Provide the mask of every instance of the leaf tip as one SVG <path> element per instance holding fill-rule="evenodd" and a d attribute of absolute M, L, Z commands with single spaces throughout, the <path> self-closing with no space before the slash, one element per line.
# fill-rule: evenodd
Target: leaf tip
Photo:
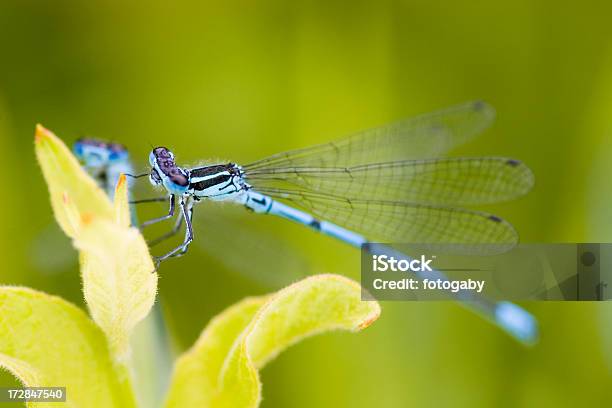
<path fill-rule="evenodd" d="M 117 183 L 115 187 L 115 197 L 119 197 L 123 194 L 125 194 L 123 190 L 126 189 L 127 185 L 126 181 L 126 177 L 124 173 L 121 173 L 118 179 Z"/>
<path fill-rule="evenodd" d="M 51 132 L 43 126 L 41 124 L 37 124 L 35 130 L 35 143 L 41 142 L 44 138 L 48 137 Z"/>
<path fill-rule="evenodd" d="M 126 175 L 123 173 L 121 173 L 119 177 L 119 179 L 117 183 L 116 190 L 118 190 L 123 187 L 126 182 Z"/>
<path fill-rule="evenodd" d="M 373 323 L 380 317 L 381 311 L 379 304 L 376 301 L 374 309 L 370 314 L 366 316 L 364 320 L 358 324 L 357 329 L 357 330 L 361 330 L 365 329 L 371 325 Z"/>

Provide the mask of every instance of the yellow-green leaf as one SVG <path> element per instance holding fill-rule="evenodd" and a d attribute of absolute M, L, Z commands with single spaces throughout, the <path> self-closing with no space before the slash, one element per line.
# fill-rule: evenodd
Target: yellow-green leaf
<path fill-rule="evenodd" d="M 283 350 L 301 339 L 314 334 L 337 329 L 357 331 L 369 326 L 380 314 L 379 303 L 360 301 L 361 289 L 356 282 L 337 275 L 319 275 L 302 280 L 267 298 L 248 299 L 227 310 L 213 320 L 193 347 L 179 359 L 176 365 L 166 406 L 171 407 L 199 406 L 216 407 L 257 407 L 261 396 L 258 370 Z"/>
<path fill-rule="evenodd" d="M 79 214 L 93 214 L 98 217 L 112 219 L 114 215 L 113 207 L 109 199 L 104 192 L 96 183 L 82 168 L 78 161 L 62 141 L 51 132 L 40 125 L 37 125 L 35 136 L 35 149 L 37 158 L 48 186 L 51 198 L 51 202 L 57 221 L 66 234 L 73 239 L 77 234 L 79 225 L 74 223 L 66 209 L 66 196 L 70 197 Z"/>
<path fill-rule="evenodd" d="M 127 383 L 120 382 L 103 334 L 81 310 L 59 298 L 26 288 L 14 287 L 0 287 L 0 366 L 9 370 L 26 386 L 66 387 L 67 406 L 82 407 L 130 407 L 135 405 L 133 394 Z M 29 403 L 31 407 L 50 405 L 42 403 Z"/>
<path fill-rule="evenodd" d="M 84 296 L 93 319 L 107 335 L 112 353 L 119 360 L 125 361 L 129 355 L 129 336 L 132 330 L 149 312 L 154 304 L 157 287 L 157 277 L 145 240 L 137 229 L 125 226 L 103 219 L 92 218 L 84 220 L 75 244 L 80 251 L 81 268 Z"/>
<path fill-rule="evenodd" d="M 196 343 L 192 348 L 177 359 L 173 376 L 167 406 L 172 407 L 191 406 L 210 406 L 213 398 L 217 391 L 217 380 L 225 359 L 235 341 L 267 299 L 267 297 L 260 297 L 256 298 L 248 298 L 230 307 L 214 318 L 205 329 Z"/>

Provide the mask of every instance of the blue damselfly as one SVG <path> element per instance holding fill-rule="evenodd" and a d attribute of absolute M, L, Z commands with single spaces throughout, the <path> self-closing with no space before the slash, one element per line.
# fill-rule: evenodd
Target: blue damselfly
<path fill-rule="evenodd" d="M 124 145 L 114 142 L 109 142 L 93 138 L 80 138 L 73 145 L 73 151 L 75 155 L 81 162 L 83 167 L 98 183 L 100 187 L 104 189 L 108 196 L 112 199 L 114 195 L 115 187 L 121 173 L 130 174 L 133 172 L 131 163 L 128 151 Z"/>
<path fill-rule="evenodd" d="M 248 278 L 275 289 L 307 276 L 310 267 L 304 257 L 298 253 L 297 248 L 293 248 L 266 231 L 257 230 L 236 213 L 226 210 L 221 213 L 218 208 L 208 208 L 198 220 L 214 233 L 198 242 L 208 255 L 231 271 L 235 271 Z M 73 152 L 88 172 L 106 192 L 112 200 L 120 173 L 131 174 L 133 166 L 128 149 L 122 144 L 94 138 L 80 138 L 73 145 Z M 236 245 L 240 246 L 243 257 L 251 261 L 247 264 L 240 262 L 244 259 L 228 255 L 228 249 Z M 287 272 L 281 274 L 271 272 L 270 263 L 274 259 L 276 268 Z M 163 237 L 148 242 L 153 246 L 163 241 Z M 136 212 L 132 210 L 132 224 L 137 226 Z M 278 255 L 279 249 L 281 253 L 292 254 L 284 257 Z"/>
<path fill-rule="evenodd" d="M 149 155 L 151 170 L 148 175 L 152 184 L 164 187 L 169 196 L 137 201 L 144 202 L 168 200 L 170 209 L 166 215 L 143 223 L 141 227 L 174 218 L 177 198 L 180 212 L 173 229 L 164 238 L 177 233 L 185 220 L 185 236 L 182 244 L 156 259 L 157 263 L 185 253 L 194 237 L 192 223 L 194 204 L 200 200 L 227 201 L 241 204 L 256 213 L 275 215 L 293 221 L 357 247 L 364 247 L 378 253 L 398 254 L 392 247 L 372 242 L 414 243 L 431 247 L 450 245 L 459 252 L 469 251 L 475 254 L 503 252 L 512 248 L 518 241 L 518 235 L 510 224 L 496 216 L 483 212 L 464 209 L 463 206 L 487 204 L 513 199 L 526 193 L 533 186 L 533 174 L 527 166 L 517 160 L 500 157 L 439 158 L 442 154 L 467 141 L 488 127 L 494 119 L 494 110 L 484 102 L 471 102 L 353 135 L 341 140 L 308 148 L 281 153 L 243 166 L 233 163 L 218 163 L 192 168 L 177 166 L 173 153 L 167 147 L 155 147 Z M 464 303 L 492 320 L 519 339 L 529 342 L 536 338 L 536 321 L 524 310 L 508 302 L 492 303 L 466 290 L 456 294 Z M 439 278 L 445 278 L 442 273 L 435 271 Z"/>

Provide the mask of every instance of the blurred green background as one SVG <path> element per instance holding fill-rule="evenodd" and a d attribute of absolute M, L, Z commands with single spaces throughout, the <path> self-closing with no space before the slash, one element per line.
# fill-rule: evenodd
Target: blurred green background
<path fill-rule="evenodd" d="M 61 1 L 3 0 L 0 4 L 0 142 L 3 198 L 0 204 L 1 283 L 27 285 L 83 304 L 75 255 L 55 228 L 45 185 L 35 161 L 32 142 L 35 123 L 42 123 L 68 142 L 85 135 L 122 141 L 143 164 L 151 144 L 172 147 L 179 162 L 192 164 L 206 158 L 226 158 L 245 163 L 279 151 L 306 146 L 397 119 L 473 99 L 485 99 L 498 109 L 498 119 L 493 128 L 455 154 L 511 156 L 525 161 L 536 173 L 536 187 L 525 199 L 486 208 L 514 223 L 524 242 L 608 241 L 612 239 L 612 70 L 612 4 L 587 1 L 572 3 L 552 1 L 310 1 L 298 2 L 276 1 Z M 454 303 L 384 303 L 382 318 L 362 334 L 331 334 L 307 340 L 289 350 L 262 371 L 264 407 L 535 406 L 611 406 L 612 310 L 609 304 L 579 303 L 525 304 L 541 321 L 541 342 L 528 350 L 489 324 Z M 189 256 L 162 265 L 159 293 L 177 351 L 189 347 L 212 316 L 244 296 L 269 292 L 295 277 L 295 271 L 269 265 L 270 280 L 236 270 L 196 247 Z M 252 216 L 249 228 L 267 233 L 293 250 L 273 250 L 309 260 L 310 273 L 332 272 L 359 278 L 359 252 L 282 220 Z M 259 234 L 240 233 L 235 242 L 250 241 Z M 208 232 L 203 222 L 195 230 L 200 237 Z M 13 384 L 9 376 L 2 375 L 0 384 Z M 163 210 L 155 207 L 144 210 L 150 215 Z M 155 194 L 144 185 L 142 195 Z M 232 251 L 240 259 L 238 244 Z"/>

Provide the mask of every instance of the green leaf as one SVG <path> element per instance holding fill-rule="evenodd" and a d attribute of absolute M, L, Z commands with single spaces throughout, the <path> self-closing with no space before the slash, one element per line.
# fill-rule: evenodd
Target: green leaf
<path fill-rule="evenodd" d="M 259 405 L 261 393 L 258 370 L 287 347 L 306 337 L 331 330 L 343 330 L 358 331 L 370 325 L 380 314 L 379 303 L 360 301 L 361 289 L 356 282 L 337 275 L 318 275 L 298 282 L 269 297 L 247 299 L 230 308 L 212 320 L 192 349 L 180 357 L 176 365 L 166 406 L 171 407 L 201 406 L 214 407 L 255 407 Z"/>
<path fill-rule="evenodd" d="M 128 407 L 135 406 L 134 398 L 129 384 L 120 381 L 121 374 L 111 360 L 106 341 L 102 332 L 81 310 L 59 298 L 26 288 L 14 287 L 0 287 L 0 366 L 10 370 L 25 386 L 66 386 L 67 406 L 90 407 Z M 31 407 L 50 405 L 30 403 Z"/>

